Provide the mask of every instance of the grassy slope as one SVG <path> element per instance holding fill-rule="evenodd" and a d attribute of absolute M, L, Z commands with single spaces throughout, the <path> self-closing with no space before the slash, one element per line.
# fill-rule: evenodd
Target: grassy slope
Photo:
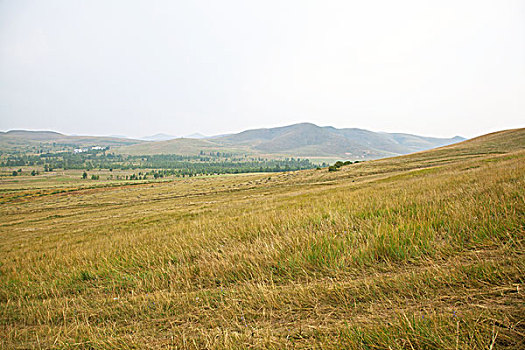
<path fill-rule="evenodd" d="M 525 346 L 523 281 L 525 214 L 525 129 L 497 133 L 437 150 L 348 166 L 337 172 L 317 171 L 179 180 L 172 182 L 73 190 L 67 193 L 46 192 L 34 185 L 0 192 L 0 347 L 87 348 L 282 348 L 451 348 L 517 348 Z"/>
<path fill-rule="evenodd" d="M 226 152 L 236 154 L 254 154 L 258 153 L 250 149 L 242 146 L 228 147 L 217 143 L 212 140 L 181 138 L 171 140 L 154 142 L 147 142 L 135 145 L 121 147 L 116 149 L 116 152 L 133 155 L 156 154 L 167 154 L 190 155 L 199 155 L 200 151 L 209 152 Z"/>

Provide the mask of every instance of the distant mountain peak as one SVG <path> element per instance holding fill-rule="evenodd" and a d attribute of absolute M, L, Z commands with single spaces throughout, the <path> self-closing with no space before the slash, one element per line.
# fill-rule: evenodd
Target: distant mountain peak
<path fill-rule="evenodd" d="M 147 136 L 145 136 L 140 138 L 141 140 L 152 141 L 164 141 L 171 140 L 177 138 L 177 137 L 172 135 L 161 133 L 156 133 L 158 134 Z"/>
<path fill-rule="evenodd" d="M 198 133 L 194 133 L 189 135 L 184 136 L 185 138 L 202 139 L 207 138 L 208 136 Z"/>

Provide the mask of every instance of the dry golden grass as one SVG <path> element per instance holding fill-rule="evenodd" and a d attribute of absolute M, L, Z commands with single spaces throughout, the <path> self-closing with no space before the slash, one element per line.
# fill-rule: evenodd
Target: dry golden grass
<path fill-rule="evenodd" d="M 317 170 L 288 173 L 197 178 L 145 183 L 102 182 L 93 187 L 57 174 L 43 184 L 22 176 L 17 183 L 0 183 L 0 348 L 69 348 L 92 349 L 121 348 L 199 348 L 232 349 L 242 348 L 403 349 L 488 349 L 525 347 L 523 273 L 525 265 L 523 241 L 525 228 L 525 129 L 502 132 L 438 150 L 342 167 L 340 171 Z"/>

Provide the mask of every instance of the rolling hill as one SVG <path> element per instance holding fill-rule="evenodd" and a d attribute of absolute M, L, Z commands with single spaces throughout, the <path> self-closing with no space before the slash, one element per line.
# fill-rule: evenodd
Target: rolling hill
<path fill-rule="evenodd" d="M 138 144 L 115 148 L 118 153 L 134 155 L 165 154 L 190 155 L 198 155 L 201 151 L 208 152 L 217 152 L 217 151 L 235 154 L 256 154 L 253 150 L 246 146 L 239 145 L 231 146 L 218 143 L 213 140 L 207 139 L 181 138 L 178 138 L 170 140 L 151 142 L 146 142 Z"/>
<path fill-rule="evenodd" d="M 235 154 L 257 155 L 267 157 L 292 157 L 359 160 L 367 159 L 375 159 L 411 153 L 451 144 L 464 140 L 460 137 L 448 138 L 435 138 L 396 133 L 380 133 L 356 128 L 340 129 L 332 127 L 322 127 L 309 123 L 301 123 L 282 127 L 248 130 L 235 134 L 222 135 L 203 138 L 199 133 L 196 138 L 175 138 L 169 135 L 161 134 L 154 135 L 142 140 L 110 137 L 86 136 L 71 136 L 51 131 L 37 131 L 15 130 L 0 133 L 0 150 L 6 151 L 31 147 L 35 149 L 39 147 L 49 145 L 69 147 L 102 146 L 111 148 L 117 153 L 137 155 L 160 154 L 197 155 L 202 151 Z"/>
<path fill-rule="evenodd" d="M 137 144 L 144 141 L 123 138 L 96 136 L 71 136 L 52 131 L 39 131 L 17 130 L 13 130 L 5 132 L 0 132 L 0 150 L 8 150 L 23 149 L 29 147 L 36 147 L 54 144 L 58 146 L 80 147 L 89 146 L 114 147 Z"/>
<path fill-rule="evenodd" d="M 379 133 L 361 129 L 339 129 L 332 127 L 322 127 L 309 123 L 302 123 L 283 127 L 248 130 L 240 133 L 204 139 L 178 139 L 156 143 L 146 143 L 120 148 L 118 152 L 133 154 L 157 154 L 161 153 L 192 154 L 198 154 L 200 150 L 250 154 L 255 155 L 265 155 L 303 157 L 330 157 L 350 159 L 373 159 L 410 153 L 425 150 L 450 144 L 464 140 L 460 137 L 448 138 L 433 138 L 407 134 L 389 133 Z"/>

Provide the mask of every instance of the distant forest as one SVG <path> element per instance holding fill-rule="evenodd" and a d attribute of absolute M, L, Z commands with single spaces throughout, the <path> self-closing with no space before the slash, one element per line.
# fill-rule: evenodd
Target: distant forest
<path fill-rule="evenodd" d="M 55 169 L 78 169 L 88 171 L 94 169 L 118 169 L 122 170 L 139 169 L 159 169 L 166 170 L 158 173 L 179 176 L 246 173 L 257 172 L 274 172 L 300 170 L 317 167 L 307 159 L 292 158 L 278 159 L 268 159 L 264 158 L 234 155 L 228 153 L 214 152 L 206 153 L 202 150 L 198 156 L 166 155 L 126 155 L 110 153 L 104 150 L 89 150 L 81 153 L 65 152 L 33 154 L 5 154 L 1 156 L 0 166 L 5 167 L 32 166 L 44 167 L 44 171 L 51 171 Z"/>

